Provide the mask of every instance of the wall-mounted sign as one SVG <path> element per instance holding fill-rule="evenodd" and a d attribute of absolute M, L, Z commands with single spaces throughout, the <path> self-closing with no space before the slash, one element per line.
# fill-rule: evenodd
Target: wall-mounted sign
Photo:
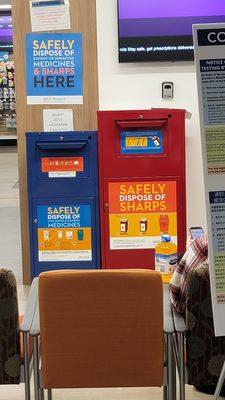
<path fill-rule="evenodd" d="M 71 29 L 69 0 L 30 0 L 30 9 L 31 27 L 33 32 L 50 31 Z"/>
<path fill-rule="evenodd" d="M 45 132 L 72 131 L 74 130 L 73 119 L 73 110 L 71 109 L 49 109 L 47 110 L 43 110 L 44 130 Z"/>
<path fill-rule="evenodd" d="M 76 177 L 78 171 L 79 172 L 83 172 L 84 170 L 84 161 L 83 157 L 61 157 L 63 158 L 55 157 L 49 157 L 47 158 L 42 158 L 41 161 L 42 173 L 48 173 L 49 178 L 60 178 L 65 177 L 67 178 Z"/>
<path fill-rule="evenodd" d="M 216 336 L 225 336 L 225 323 L 223 318 L 221 318 L 225 311 L 225 39 L 225 24 L 212 24 L 210 25 L 198 25 L 194 26 L 194 38 L 200 112 L 201 134 L 203 160 L 206 202 L 206 210 L 208 230 L 209 252 L 210 274 L 211 287 L 215 332 Z"/>
<path fill-rule="evenodd" d="M 122 154 L 150 154 L 155 155 L 153 154 L 158 154 L 158 155 L 163 153 L 163 133 L 160 131 L 135 131 L 125 131 L 121 132 L 121 150 Z"/>
<path fill-rule="evenodd" d="M 82 49 L 82 35 L 79 33 L 66 33 L 62 34 L 59 33 L 55 34 L 27 34 L 26 41 L 26 63 L 27 95 L 27 104 L 83 104 L 83 72 Z"/>

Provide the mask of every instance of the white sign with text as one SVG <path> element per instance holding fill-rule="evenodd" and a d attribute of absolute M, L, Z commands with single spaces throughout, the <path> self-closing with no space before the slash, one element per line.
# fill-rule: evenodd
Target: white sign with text
<path fill-rule="evenodd" d="M 44 130 L 46 132 L 69 131 L 73 131 L 74 129 L 73 114 L 73 110 L 71 109 L 50 109 L 46 110 L 43 110 Z"/>
<path fill-rule="evenodd" d="M 210 24 L 194 25 L 193 29 L 199 101 L 201 130 L 201 136 L 204 176 L 206 207 L 208 236 L 210 275 L 210 280 L 215 333 L 216 336 L 225 336 L 225 320 L 223 316 L 225 312 L 225 23 L 221 24 Z"/>
<path fill-rule="evenodd" d="M 69 0 L 30 0 L 30 13 L 32 32 L 36 32 L 55 31 L 71 29 L 70 10 Z"/>

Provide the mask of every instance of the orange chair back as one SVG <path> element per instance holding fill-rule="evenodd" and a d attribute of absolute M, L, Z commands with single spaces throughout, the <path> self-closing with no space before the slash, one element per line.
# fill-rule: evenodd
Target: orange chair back
<path fill-rule="evenodd" d="M 152 271 L 136 270 L 64 271 L 41 273 L 39 283 L 39 294 L 40 316 L 42 369 L 44 388 L 145 387 L 154 386 L 162 386 L 163 382 L 163 300 L 162 283 L 160 275 Z"/>

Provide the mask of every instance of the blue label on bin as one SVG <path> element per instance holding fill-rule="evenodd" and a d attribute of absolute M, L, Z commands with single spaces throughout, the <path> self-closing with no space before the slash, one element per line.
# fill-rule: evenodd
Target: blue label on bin
<path fill-rule="evenodd" d="M 151 155 L 158 154 L 162 154 L 164 150 L 163 149 L 163 133 L 158 130 L 146 131 L 125 131 L 121 132 L 121 150 L 122 154 L 153 154 Z"/>

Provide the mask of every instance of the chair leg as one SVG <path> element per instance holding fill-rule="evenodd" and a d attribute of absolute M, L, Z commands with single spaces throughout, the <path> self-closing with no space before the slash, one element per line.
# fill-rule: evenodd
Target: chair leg
<path fill-rule="evenodd" d="M 179 380 L 180 396 L 180 400 L 185 400 L 185 375 L 184 356 L 184 336 L 182 333 L 178 333 L 178 339 L 179 353 L 178 355 L 179 359 L 180 373 Z"/>
<path fill-rule="evenodd" d="M 220 394 L 225 378 L 225 362 L 224 362 L 220 375 L 216 388 L 213 398 L 213 400 L 217 400 L 219 398 Z"/>
<path fill-rule="evenodd" d="M 39 354 L 38 345 L 39 347 L 38 341 L 38 337 L 34 337 L 33 357 L 34 359 L 34 399 L 37 400 L 42 400 L 40 397 L 39 388 L 40 390 L 39 383 Z"/>
<path fill-rule="evenodd" d="M 167 385 L 163 386 L 163 400 L 168 400 L 168 395 L 167 386 L 165 386 Z"/>
<path fill-rule="evenodd" d="M 52 389 L 48 389 L 47 391 L 48 395 L 48 400 L 52 400 Z"/>
<path fill-rule="evenodd" d="M 177 377 L 176 372 L 177 374 L 176 366 L 176 362 L 174 352 L 175 351 L 172 351 L 172 366 L 173 366 L 172 369 L 172 399 L 175 400 L 177 399 Z M 173 350 L 173 347 L 172 345 L 172 350 Z"/>
<path fill-rule="evenodd" d="M 174 386 L 174 371 L 175 367 L 173 351 L 173 345 L 172 341 L 173 339 L 171 334 L 170 334 L 168 335 L 167 336 L 167 382 L 167 396 L 168 400 L 176 400 L 176 383 Z M 175 393 L 175 398 L 174 396 Z"/>
<path fill-rule="evenodd" d="M 45 400 L 44 390 L 45 389 L 41 388 L 39 390 L 39 396 L 40 400 Z"/>
<path fill-rule="evenodd" d="M 25 389 L 25 400 L 30 400 L 31 397 L 30 392 L 30 379 L 29 356 L 29 348 L 28 339 L 28 335 L 27 333 L 23 333 L 24 352 L 24 371 Z"/>

